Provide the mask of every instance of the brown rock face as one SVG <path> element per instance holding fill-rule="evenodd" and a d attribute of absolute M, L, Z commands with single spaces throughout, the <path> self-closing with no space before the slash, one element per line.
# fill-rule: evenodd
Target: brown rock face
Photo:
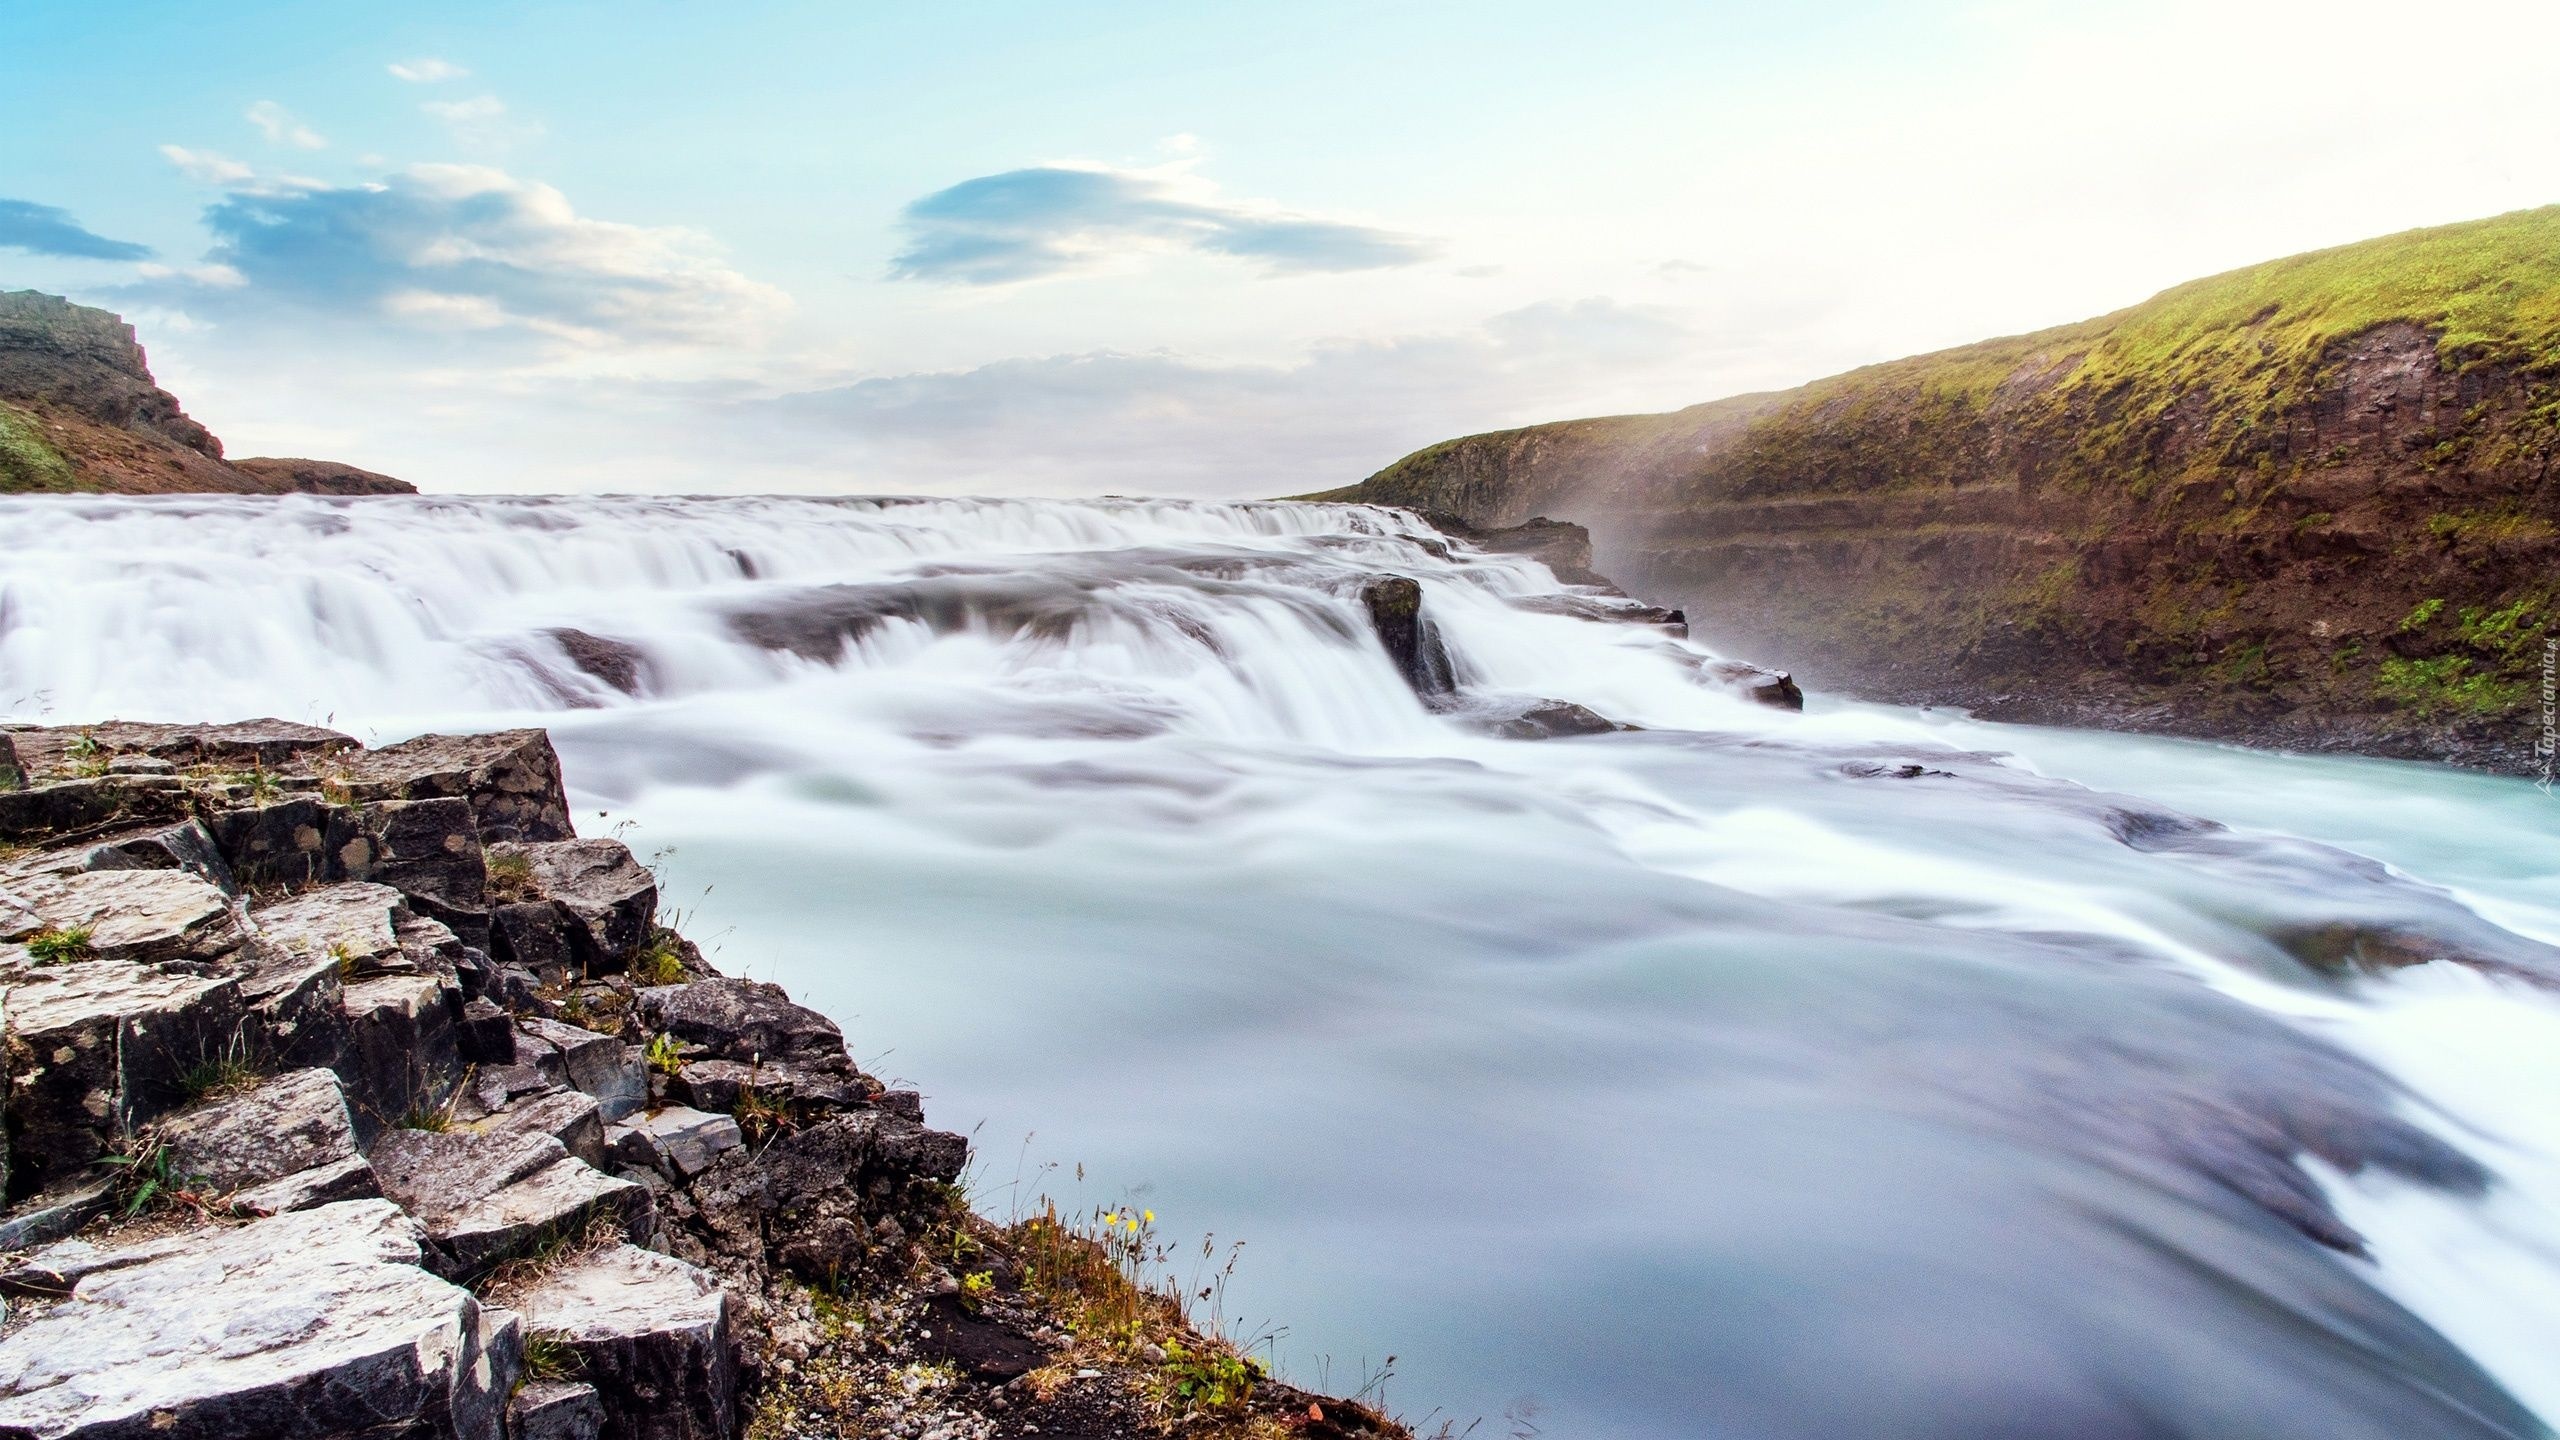
<path fill-rule="evenodd" d="M 0 492 L 57 490 L 129 493 L 217 492 L 256 493 L 314 492 L 337 495 L 416 493 L 408 483 L 327 461 L 285 460 L 225 461 L 222 443 L 155 382 L 133 328 L 114 314 L 34 291 L 0 292 Z"/>

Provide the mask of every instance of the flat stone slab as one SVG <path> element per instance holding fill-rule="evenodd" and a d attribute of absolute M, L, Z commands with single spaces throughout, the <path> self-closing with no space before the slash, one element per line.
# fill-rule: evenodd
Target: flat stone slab
<path fill-rule="evenodd" d="M 9 987 L 6 1022 L 12 1040 L 7 1104 L 11 1135 L 11 1165 L 22 1188 L 80 1181 L 112 1137 L 183 1102 L 182 1076 L 229 1044 L 241 1010 L 239 984 L 231 978 L 165 972 L 112 959 L 38 968 L 25 980 Z"/>
<path fill-rule="evenodd" d="M 478 1128 L 485 1133 L 503 1134 L 524 1133 L 547 1134 L 558 1140 L 571 1155 L 601 1169 L 607 1160 L 604 1120 L 595 1097 L 573 1090 L 561 1090 L 516 1100 L 504 1110 L 487 1118 Z"/>
<path fill-rule="evenodd" d="M 683 1261 L 628 1245 L 577 1258 L 545 1277 L 518 1300 L 527 1332 L 561 1341 L 579 1356 L 583 1377 L 594 1386 L 605 1408 L 605 1434 L 655 1440 L 691 1440 L 735 1434 L 737 1374 L 730 1345 L 727 1297 L 711 1274 Z"/>
<path fill-rule="evenodd" d="M 508 1316 L 483 1309 L 469 1293 L 416 1267 L 422 1251 L 414 1223 L 386 1201 L 357 1201 L 227 1228 L 205 1227 L 182 1250 L 93 1257 L 68 1298 L 0 1342 L 0 1434 L 78 1440 L 152 1436 L 259 1436 L 285 1440 L 384 1434 L 504 1440 L 504 1408 L 521 1367 L 521 1337 Z"/>
<path fill-rule="evenodd" d="M 0 938 L 22 942 L 38 931 L 88 930 L 88 947 L 95 958 L 147 963 L 177 960 L 212 960 L 234 951 L 245 937 L 227 893 L 197 875 L 178 870 L 108 870 L 18 876 L 5 885 L 9 899 L 35 923 L 18 920 Z"/>
<path fill-rule="evenodd" d="M 410 967 L 394 925 L 405 904 L 399 891 L 387 885 L 357 881 L 328 885 L 251 908 L 251 919 L 264 940 L 290 953 L 341 960 L 348 978 Z"/>
<path fill-rule="evenodd" d="M 844 1054 L 842 1031 L 824 1015 L 792 1002 L 779 986 L 734 978 L 712 978 L 681 985 L 648 988 L 639 992 L 639 1008 L 646 1023 L 704 1051 L 712 1058 L 752 1063 L 817 1058 Z"/>
<path fill-rule="evenodd" d="M 636 1048 L 623 1045 L 618 1039 L 557 1021 L 536 1018 L 519 1022 L 519 1033 L 539 1046 L 548 1046 L 559 1058 L 561 1076 L 570 1087 L 597 1098 L 607 1121 L 619 1120 L 645 1105 L 648 1091 L 645 1058 Z M 517 1063 L 525 1063 L 520 1049 Z"/>
<path fill-rule="evenodd" d="M 520 1388 L 509 1407 L 511 1440 L 602 1440 L 606 1413 L 594 1385 L 576 1381 L 533 1381 Z"/>
<path fill-rule="evenodd" d="M 370 1155 L 384 1193 L 418 1218 L 432 1244 L 429 1265 L 441 1273 L 468 1277 L 556 1242 L 574 1240 L 598 1224 L 612 1225 L 626 1236 L 647 1233 L 652 1219 L 651 1200 L 642 1186 L 606 1175 L 569 1154 L 559 1139 L 547 1133 L 396 1130 L 383 1136 Z"/>
<path fill-rule="evenodd" d="M 346 757 L 342 777 L 356 800 L 367 801 L 464 797 L 470 802 L 482 840 L 552 841 L 573 838 L 558 760 L 546 732 L 532 729 L 463 736 L 432 735 Z"/>
<path fill-rule="evenodd" d="M 736 1120 L 728 1114 L 713 1114 L 683 1106 L 670 1106 L 635 1116 L 615 1130 L 614 1156 L 624 1164 L 655 1169 L 673 1179 L 686 1179 L 705 1171 L 720 1155 L 743 1145 L 744 1136 Z"/>
<path fill-rule="evenodd" d="M 537 843 L 503 844 L 491 848 L 493 861 L 519 860 L 528 868 L 531 892 L 565 910 L 577 926 L 570 939 L 588 973 L 619 972 L 649 935 L 656 913 L 658 897 L 654 876 L 620 842 L 607 839 L 580 839 Z"/>
<path fill-rule="evenodd" d="M 337 1075 L 327 1069 L 311 1068 L 272 1077 L 243 1094 L 215 1101 L 160 1121 L 157 1133 L 181 1173 L 201 1177 L 224 1192 L 262 1186 L 314 1168 L 360 1161 L 353 1120 Z"/>

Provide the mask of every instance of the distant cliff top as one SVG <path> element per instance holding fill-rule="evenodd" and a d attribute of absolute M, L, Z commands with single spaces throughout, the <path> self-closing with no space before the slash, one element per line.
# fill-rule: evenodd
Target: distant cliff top
<path fill-rule="evenodd" d="M 301 460 L 226 461 L 220 439 L 185 413 L 179 401 L 156 384 L 133 328 L 114 314 L 34 291 L 0 292 L 0 493 L 37 492 L 171 493 L 175 492 L 415 494 L 414 485 L 333 462 Z"/>
<path fill-rule="evenodd" d="M 1358 485 L 1312 498 L 1401 505 L 1495 527 L 1540 514 L 1589 526 L 1599 567 L 1647 599 L 1684 607 L 1704 640 L 1798 672 L 1814 685 L 1882 698 L 1962 705 L 2004 718 L 2113 724 L 2529 770 L 2539 735 L 2545 647 L 2560 635 L 2560 205 L 2369 240 L 2199 279 L 2099 318 L 1866 367 L 1779 393 L 1737 396 L 1666 414 L 1575 420 L 1453 440 L 1405 456 Z"/>

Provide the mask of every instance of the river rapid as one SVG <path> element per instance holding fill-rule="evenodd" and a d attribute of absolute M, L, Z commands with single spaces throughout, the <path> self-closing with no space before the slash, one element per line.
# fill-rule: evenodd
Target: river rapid
<path fill-rule="evenodd" d="M 669 900 L 723 969 L 776 980 L 841 1021 L 866 1068 L 922 1087 L 937 1126 L 976 1130 L 980 1206 L 1000 1216 L 1044 1188 L 1072 1205 L 1136 1199 L 1173 1235 L 1247 1242 L 1223 1309 L 1298 1380 L 1351 1390 L 1396 1356 L 1384 1399 L 1409 1417 L 1482 1435 L 1860 1440 L 2546 1436 L 2560 1399 L 2560 806 L 2520 780 L 2011 726 L 1812 698 L 1804 715 L 1755 706 L 1663 629 L 1576 617 L 1570 591 L 1534 561 L 1475 552 L 1382 508 L 1125 500 L 49 498 L 0 499 L 0 714 L 29 721 L 291 717 L 384 742 L 431 729 L 547 725 L 564 757 L 581 828 L 658 856 Z M 1389 662 L 1356 597 L 1387 574 L 1417 578 L 1462 698 L 1426 707 Z M 1642 729 L 1569 739 L 1496 739 L 1488 721 L 1558 699 Z M 631 670 L 634 696 L 579 667 L 601 650 Z"/>

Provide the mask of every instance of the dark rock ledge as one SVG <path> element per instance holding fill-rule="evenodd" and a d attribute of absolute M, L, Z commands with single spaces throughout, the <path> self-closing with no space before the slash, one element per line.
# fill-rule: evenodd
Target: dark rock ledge
<path fill-rule="evenodd" d="M 0 1006 L 5 1012 L 5 1147 L 0 1147 L 0 1440 L 157 1436 L 724 1440 L 737 1436 L 1405 1436 L 1373 1410 L 1289 1388 L 1187 1324 L 1171 1296 L 1129 1284 L 1100 1223 L 1050 1214 L 1003 1226 L 970 1212 L 961 1188 L 968 1142 L 925 1126 L 920 1099 L 860 1071 L 835 1024 L 769 985 L 718 976 L 690 942 L 659 924 L 655 880 L 619 843 L 573 836 L 554 750 L 541 731 L 421 739 L 375 751 L 308 725 L 0 727 Z"/>

